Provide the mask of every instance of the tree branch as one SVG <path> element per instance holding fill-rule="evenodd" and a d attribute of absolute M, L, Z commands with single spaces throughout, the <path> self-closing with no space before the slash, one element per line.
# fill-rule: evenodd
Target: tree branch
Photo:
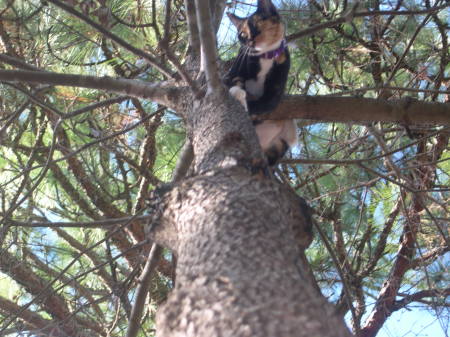
<path fill-rule="evenodd" d="M 150 83 L 138 80 L 120 79 L 119 78 L 87 76 L 49 72 L 44 72 L 20 70 L 0 70 L 0 81 L 19 83 L 23 82 L 28 83 L 33 83 L 79 87 L 95 89 L 124 94 L 135 97 L 148 99 L 174 110 L 179 109 L 184 88 L 171 86 L 167 82 L 155 83 Z"/>
<path fill-rule="evenodd" d="M 0 53 L 0 61 L 18 68 L 34 71 L 45 71 L 33 65 L 28 64 L 22 60 L 18 58 L 2 53 L 1 55 Z"/>
<path fill-rule="evenodd" d="M 31 330 L 35 329 L 43 333 L 56 337 L 68 337 L 69 335 L 53 320 L 48 320 L 43 318 L 38 314 L 32 311 L 28 310 L 23 310 L 20 306 L 13 302 L 5 298 L 0 296 L 0 310 L 5 312 L 12 316 L 16 316 L 23 320 L 26 326 Z"/>
<path fill-rule="evenodd" d="M 197 19 L 197 25 L 199 30 L 201 45 L 202 64 L 206 75 L 207 83 L 209 92 L 217 91 L 221 86 L 218 68 L 215 36 L 213 32 L 211 14 L 208 1 L 195 0 Z"/>
<path fill-rule="evenodd" d="M 404 298 L 398 301 L 395 301 L 392 311 L 396 311 L 405 307 L 412 302 L 422 300 L 423 298 L 432 297 L 441 297 L 445 299 L 446 297 L 450 296 L 450 288 L 445 288 L 447 289 L 433 289 L 423 290 L 413 294 L 409 295 L 405 295 Z"/>
<path fill-rule="evenodd" d="M 135 223 L 140 223 L 142 224 L 147 223 L 151 216 L 139 216 L 135 217 L 128 217 L 105 219 L 101 219 L 94 221 L 68 222 L 61 222 L 39 221 L 19 221 L 7 219 L 6 218 L 5 223 L 11 226 L 26 227 L 35 227 L 58 228 L 101 228 L 110 227 L 126 223 L 132 220 L 134 224 Z M 2 216 L 1 212 L 0 216 Z"/>
<path fill-rule="evenodd" d="M 386 100 L 356 97 L 349 97 L 307 96 L 295 95 L 285 97 L 273 113 L 264 117 L 264 119 L 289 119 L 294 118 L 318 120 L 322 121 L 345 122 L 374 122 L 378 121 L 408 124 L 423 124 L 450 125 L 450 103 L 427 102 L 419 101 L 414 99 Z"/>
<path fill-rule="evenodd" d="M 152 276 L 159 258 L 163 250 L 162 247 L 154 243 L 150 252 L 147 258 L 147 261 L 143 270 L 138 280 L 139 284 L 135 296 L 136 300 L 133 305 L 131 315 L 129 319 L 129 325 L 127 331 L 126 337 L 135 337 L 137 334 L 141 325 L 141 319 L 142 313 L 146 299 L 150 286 L 151 276 Z"/>
<path fill-rule="evenodd" d="M 196 58 L 199 56 L 200 50 L 200 42 L 199 33 L 197 25 L 197 21 L 194 1 L 190 0 L 184 0 L 186 10 L 187 20 L 189 31 L 189 41 L 191 48 L 192 57 Z"/>
<path fill-rule="evenodd" d="M 421 255 L 420 258 L 413 259 L 410 263 L 410 269 L 415 269 L 422 266 L 428 265 L 435 261 L 439 256 L 443 256 L 446 253 L 450 251 L 450 247 L 445 245 L 444 246 L 440 246 L 429 250 Z"/>
<path fill-rule="evenodd" d="M 211 16 L 212 16 L 212 24 L 214 33 L 217 33 L 221 23 L 227 0 L 209 0 Z"/>

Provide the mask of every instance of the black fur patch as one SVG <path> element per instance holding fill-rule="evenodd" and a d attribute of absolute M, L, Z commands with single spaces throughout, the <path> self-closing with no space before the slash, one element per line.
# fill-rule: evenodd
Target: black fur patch
<path fill-rule="evenodd" d="M 274 145 L 270 148 L 265 151 L 265 155 L 266 155 L 269 166 L 274 166 L 286 153 L 289 148 L 288 144 L 282 138 L 280 146 Z"/>

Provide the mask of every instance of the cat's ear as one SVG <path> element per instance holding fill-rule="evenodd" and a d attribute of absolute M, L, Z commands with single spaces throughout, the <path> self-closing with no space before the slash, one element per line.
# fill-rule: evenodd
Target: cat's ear
<path fill-rule="evenodd" d="M 272 15 L 276 15 L 278 14 L 276 8 L 273 4 L 271 0 L 258 0 L 258 3 L 257 12 L 261 12 Z"/>
<path fill-rule="evenodd" d="M 243 24 L 246 19 L 242 18 L 239 17 L 232 13 L 228 12 L 227 13 L 227 14 L 231 22 L 239 29 L 239 27 Z"/>

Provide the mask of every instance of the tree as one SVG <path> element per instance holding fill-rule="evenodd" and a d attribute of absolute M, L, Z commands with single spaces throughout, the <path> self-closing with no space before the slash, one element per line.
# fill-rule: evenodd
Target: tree
<path fill-rule="evenodd" d="M 287 97 L 269 119 L 299 117 L 300 145 L 277 168 L 269 180 L 251 122 L 238 103 L 230 98 L 220 79 L 236 50 L 235 41 L 227 38 L 226 23 L 221 23 L 226 1 L 218 0 L 200 1 L 34 1 L 4 0 L 0 9 L 0 79 L 2 83 L 0 138 L 1 203 L 0 306 L 2 335 L 85 336 L 157 335 L 164 336 L 287 336 L 298 335 L 347 336 L 342 317 L 347 314 L 354 335 L 375 336 L 393 312 L 419 304 L 433 312 L 445 332 L 448 316 L 445 253 L 449 251 L 448 214 L 449 153 L 448 145 L 450 117 L 449 88 L 448 4 L 444 1 L 418 3 L 411 1 L 349 3 L 345 1 L 280 1 L 278 5 L 287 22 L 293 62 Z M 306 198 L 313 212 L 315 238 L 304 256 L 311 239 L 307 209 L 298 195 Z M 234 3 L 229 9 L 252 13 L 252 1 Z M 203 47 L 204 75 L 198 72 Z"/>

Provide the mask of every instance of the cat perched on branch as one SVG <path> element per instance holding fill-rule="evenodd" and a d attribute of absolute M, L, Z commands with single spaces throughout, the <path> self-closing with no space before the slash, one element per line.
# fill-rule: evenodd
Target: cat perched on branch
<path fill-rule="evenodd" d="M 284 93 L 290 66 L 290 59 L 285 39 L 285 28 L 281 18 L 271 0 L 258 0 L 257 10 L 247 18 L 240 18 L 234 14 L 228 13 L 229 18 L 238 30 L 238 38 L 242 46 L 225 80 L 231 95 L 237 99 L 252 116 L 260 144 L 267 158 L 269 165 L 275 165 L 284 155 L 289 148 L 296 144 L 297 138 L 295 120 L 270 120 L 260 121 L 256 119 L 257 115 L 269 113 L 277 107 Z"/>

